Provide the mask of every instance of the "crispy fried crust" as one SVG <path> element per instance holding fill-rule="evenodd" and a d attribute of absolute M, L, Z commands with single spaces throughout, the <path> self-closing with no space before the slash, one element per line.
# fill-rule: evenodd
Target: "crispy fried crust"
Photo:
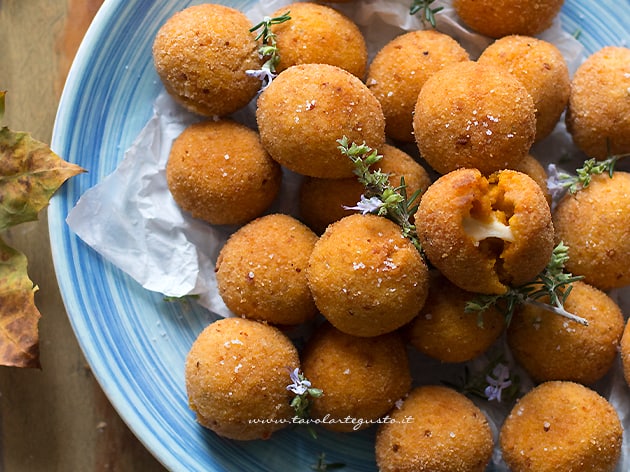
<path fill-rule="evenodd" d="M 454 0 L 453 7 L 462 20 L 470 27 L 480 33 L 495 38 L 515 34 L 534 36 L 549 28 L 562 7 L 564 0 Z"/>
<path fill-rule="evenodd" d="M 198 422 L 205 427 L 224 437 L 240 440 L 266 439 L 274 432 L 288 425 L 293 412 L 290 403 L 292 395 L 286 388 L 290 381 L 288 370 L 300 367 L 297 351 L 289 339 L 276 328 L 256 321 L 237 318 L 225 318 L 214 322 L 202 331 L 193 344 L 186 358 L 185 379 L 190 408 L 196 413 Z M 249 420 L 270 420 L 255 423 Z"/>
<path fill-rule="evenodd" d="M 266 90 L 259 96 L 256 117 L 263 145 L 274 159 L 292 171 L 309 176 L 325 178 L 342 178 L 354 175 L 352 161 L 339 152 L 337 140 L 347 136 L 348 142 L 365 143 L 372 148 L 380 149 L 385 142 L 384 119 L 380 104 L 366 86 L 359 79 L 343 69 L 328 64 L 305 64 L 291 67 L 280 73 Z"/>
<path fill-rule="evenodd" d="M 271 17 L 278 16 L 290 11 L 291 20 L 271 27 L 276 36 L 277 45 L 280 57 L 276 70 L 280 72 L 294 65 L 312 63 L 322 63 L 341 67 L 362 80 L 365 75 L 367 63 L 367 49 L 364 37 L 356 24 L 345 15 L 328 6 L 310 2 L 298 2 L 286 6 L 273 13 Z"/>
<path fill-rule="evenodd" d="M 357 336 L 374 336 L 393 331 L 413 319 L 422 307 L 428 293 L 428 269 L 419 252 L 411 242 L 401 234 L 400 226 L 380 216 L 355 214 L 331 224 L 316 244 L 310 258 L 307 278 L 316 304 L 322 314 L 340 331 Z"/>
<path fill-rule="evenodd" d="M 173 143 L 166 168 L 166 178 L 169 189 L 177 204 L 184 210 L 190 212 L 192 216 L 217 225 L 245 223 L 262 214 L 271 204 L 279 191 L 282 177 L 280 166 L 272 160 L 262 146 L 257 133 L 243 125 L 227 119 L 216 121 L 208 121 L 194 124 L 185 129 Z"/>
<path fill-rule="evenodd" d="M 306 280 L 306 270 L 309 258 L 318 236 L 291 216 L 280 214 L 272 214 L 257 219 L 242 227 L 230 237 L 219 253 L 216 265 L 216 274 L 218 291 L 226 305 L 233 313 L 252 319 L 263 320 L 273 324 L 292 325 L 301 323 L 313 318 L 317 311 Z"/>
<path fill-rule="evenodd" d="M 405 343 L 397 332 L 369 338 L 352 336 L 344 333 L 326 323 L 316 331 L 308 343 L 302 356 L 302 364 L 304 373 L 314 386 L 323 390 L 324 394 L 320 397 L 313 400 L 310 416 L 314 419 L 324 420 L 323 427 L 336 431 L 348 432 L 369 427 L 388 412 L 410 390 L 412 381 Z"/>
<path fill-rule="evenodd" d="M 579 191 L 574 195 L 567 195 L 559 203 L 554 213 L 554 225 L 556 229 L 556 239 L 565 243 L 569 248 L 569 259 L 566 264 L 566 269 L 573 274 L 584 276 L 584 281 L 603 290 L 630 285 L 630 201 L 627 197 L 630 193 L 630 173 L 615 170 L 612 180 L 607 174 L 594 176 L 589 186 Z"/>
<path fill-rule="evenodd" d="M 443 176 L 431 185 L 422 198 L 415 218 L 419 239 L 428 258 L 452 283 L 467 291 L 491 294 L 500 294 L 506 291 L 508 285 L 519 285 L 532 279 L 548 264 L 553 248 L 553 228 L 549 206 L 538 184 L 525 174 L 510 170 L 501 171 L 485 179 L 477 169 L 459 169 Z M 485 225 L 493 219 L 510 228 L 514 241 L 504 240 L 498 237 L 476 240 L 467 231 L 465 222 L 471 220 Z"/>
<path fill-rule="evenodd" d="M 624 319 L 619 307 L 606 293 L 579 281 L 572 284 L 572 289 L 564 305 L 567 311 L 584 318 L 589 322 L 589 326 L 584 326 L 543 309 L 529 305 L 523 305 L 513 317 L 508 330 L 508 342 L 515 359 L 520 363 L 535 381 L 540 382 L 551 380 L 569 380 L 589 385 L 600 379 L 610 370 L 617 355 L 618 346 L 624 327 Z"/>
<path fill-rule="evenodd" d="M 492 64 L 506 70 L 520 81 L 532 97 L 536 111 L 536 131 L 535 142 L 549 135 L 557 123 L 568 102 L 571 87 L 568 68 L 565 60 L 558 48 L 550 42 L 528 36 L 510 35 L 496 41 L 485 49 L 477 61 L 483 63 Z"/>
<path fill-rule="evenodd" d="M 400 35 L 385 45 L 375 56 L 369 67 L 366 83 L 381 104 L 386 120 L 386 134 L 391 138 L 406 142 L 413 142 L 413 113 L 419 92 L 429 77 L 449 64 L 470 60 L 467 51 L 450 36 L 433 30 L 419 30 Z"/>
<path fill-rule="evenodd" d="M 393 410 L 390 414 L 391 422 L 379 426 L 375 444 L 376 459 L 380 472 L 411 472 L 420 471 L 443 472 L 483 472 L 490 460 L 493 449 L 493 441 L 491 429 L 482 411 L 470 400 L 462 394 L 450 388 L 439 386 L 423 386 L 413 390 L 399 408 Z"/>
<path fill-rule="evenodd" d="M 630 153 L 630 76 L 628 66 L 630 62 L 630 48 L 607 46 L 588 57 L 575 73 L 573 77 L 566 118 L 567 129 L 571 134 L 576 145 L 590 157 L 603 159 L 610 155 Z"/>
<path fill-rule="evenodd" d="M 500 437 L 500 444 L 504 459 L 513 472 L 531 471 L 546 472 L 563 470 L 576 472 L 599 471 L 614 471 L 620 456 L 623 430 L 618 416 L 612 405 L 597 393 L 577 383 L 562 381 L 550 381 L 542 384 L 532 390 L 519 400 L 502 426 Z"/>
<path fill-rule="evenodd" d="M 536 122 L 534 103 L 524 86 L 514 77 L 499 67 L 472 61 L 450 64 L 427 79 L 418 96 L 415 107 L 413 125 L 417 145 L 421 155 L 433 169 L 442 175 L 458 168 L 477 168 L 485 175 L 506 168 L 514 168 L 528 153 L 534 141 Z"/>
<path fill-rule="evenodd" d="M 170 17 L 158 32 L 154 40 L 152 53 L 156 70 L 166 89 L 174 99 L 191 111 L 206 116 L 225 116 L 247 105 L 255 96 L 260 86 L 260 81 L 245 74 L 248 69 L 260 69 L 261 63 L 258 53 L 258 45 L 249 29 L 252 25 L 248 18 L 241 12 L 232 8 L 216 4 L 203 4 L 186 8 Z"/>

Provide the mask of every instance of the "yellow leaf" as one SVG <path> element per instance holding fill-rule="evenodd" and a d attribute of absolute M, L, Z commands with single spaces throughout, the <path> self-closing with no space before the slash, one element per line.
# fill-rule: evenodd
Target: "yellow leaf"
<path fill-rule="evenodd" d="M 11 131 L 8 127 L 2 127 L 0 131 L 0 230 L 24 222 L 36 220 L 40 210 L 48 205 L 50 199 L 56 190 L 69 178 L 84 171 L 80 166 L 65 161 L 58 156 L 45 144 L 32 138 L 28 133 Z"/>
<path fill-rule="evenodd" d="M 37 289 L 29 278 L 27 272 L 27 259 L 25 255 L 16 250 L 9 247 L 0 238 L 0 365 L 19 367 L 40 368 L 38 323 L 41 316 L 34 302 L 34 294 Z"/>

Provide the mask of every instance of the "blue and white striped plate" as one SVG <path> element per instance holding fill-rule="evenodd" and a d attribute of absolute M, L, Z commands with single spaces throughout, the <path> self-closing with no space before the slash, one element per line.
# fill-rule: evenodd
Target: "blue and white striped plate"
<path fill-rule="evenodd" d="M 63 93 L 53 134 L 52 147 L 60 156 L 85 168 L 89 172 L 70 179 L 52 199 L 48 214 L 51 245 L 59 284 L 74 331 L 97 379 L 120 415 L 151 452 L 169 469 L 175 471 L 242 471 L 309 470 L 323 451 L 330 462 L 345 462 L 347 471 L 375 471 L 376 467 L 372 448 L 373 430 L 344 436 L 324 432 L 314 441 L 305 429 L 283 430 L 268 441 L 236 442 L 222 439 L 198 426 L 187 404 L 183 373 L 184 359 L 195 337 L 213 318 L 195 304 L 165 303 L 162 296 L 145 290 L 129 277 L 103 259 L 70 231 L 65 221 L 67 214 L 84 192 L 101 181 L 116 168 L 126 150 L 152 115 L 152 102 L 163 88 L 152 66 L 151 45 L 158 28 L 175 12 L 197 1 L 106 0 L 88 31 L 75 59 Z M 627 45 L 630 38 L 630 0 L 566 0 L 561 15 L 563 28 L 570 33 L 581 32 L 579 37 L 589 54 L 605 45 Z M 242 10 L 252 5 L 253 0 L 218 0 Z"/>

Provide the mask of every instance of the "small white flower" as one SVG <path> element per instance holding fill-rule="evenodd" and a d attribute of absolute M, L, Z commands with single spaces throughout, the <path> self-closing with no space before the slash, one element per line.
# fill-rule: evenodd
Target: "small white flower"
<path fill-rule="evenodd" d="M 344 209 L 349 210 L 356 210 L 360 211 L 364 215 L 368 213 L 372 213 L 377 211 L 385 204 L 378 197 L 374 196 L 368 199 L 363 195 L 361 195 L 361 198 L 357 205 L 353 207 L 343 206 Z"/>
<path fill-rule="evenodd" d="M 290 378 L 293 383 L 288 385 L 286 388 L 297 395 L 304 395 L 311 386 L 311 382 L 304 378 L 300 375 L 299 368 L 295 368 L 294 370 L 289 372 Z"/>
<path fill-rule="evenodd" d="M 510 374 L 508 366 L 500 363 L 493 368 L 492 375 L 486 375 L 486 380 L 488 384 L 484 392 L 489 401 L 496 400 L 500 403 L 502 390 L 512 385 L 512 383 L 509 379 Z"/>
<path fill-rule="evenodd" d="M 265 90 L 271 83 L 276 76 L 277 75 L 267 68 L 263 68 L 256 70 L 246 70 L 246 75 L 257 78 L 261 81 L 261 87 L 259 93 Z"/>

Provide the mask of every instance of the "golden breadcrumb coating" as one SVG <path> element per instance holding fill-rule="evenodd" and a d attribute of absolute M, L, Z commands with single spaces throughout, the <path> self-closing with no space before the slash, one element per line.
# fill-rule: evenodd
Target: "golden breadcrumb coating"
<path fill-rule="evenodd" d="M 357 211 L 344 208 L 347 207 L 355 207 L 361 196 L 365 192 L 365 188 L 356 177 L 344 179 L 323 179 L 306 177 L 301 181 L 299 194 L 300 212 L 300 218 L 314 231 L 318 234 L 322 234 L 328 225 Z M 401 184 L 401 177 L 404 177 L 406 190 L 409 197 L 419 190 L 423 192 L 427 189 L 431 182 L 429 175 L 425 169 L 408 154 L 393 146 L 386 144 L 379 150 L 383 158 L 371 168 L 379 169 L 384 173 L 389 174 L 389 183 L 396 188 Z"/>
<path fill-rule="evenodd" d="M 452 389 L 441 386 L 424 386 L 415 388 L 403 402 L 401 406 L 390 413 L 391 422 L 379 426 L 375 444 L 376 461 L 381 472 L 483 472 L 491 459 L 493 448 L 493 439 L 491 430 L 487 420 L 482 411 L 470 400 L 462 394 Z"/>
<path fill-rule="evenodd" d="M 306 273 L 309 257 L 318 238 L 311 230 L 291 216 L 280 214 L 271 214 L 254 220 L 233 233 L 220 251 L 216 265 L 216 275 L 218 291 L 226 305 L 234 314 L 275 324 L 292 325 L 301 323 L 313 318 L 317 311 L 307 284 Z"/>
<path fill-rule="evenodd" d="M 436 274 L 431 277 L 428 297 L 420 313 L 410 324 L 406 330 L 411 345 L 419 351 L 429 356 L 444 362 L 466 362 L 484 353 L 501 335 L 505 326 L 504 317 L 495 307 L 491 307 L 479 315 L 465 312 L 466 303 L 472 301 L 476 295 L 463 290 L 449 282 L 442 274 Z"/>
<path fill-rule="evenodd" d="M 528 36 L 511 35 L 499 39 L 485 49 L 477 61 L 481 63 L 493 64 L 506 70 L 520 81 L 532 97 L 536 111 L 536 132 L 535 141 L 539 141 L 550 134 L 556 125 L 568 102 L 571 86 L 568 68 L 565 60 L 559 49 L 552 43 Z"/>
<path fill-rule="evenodd" d="M 534 141 L 536 120 L 533 100 L 523 85 L 515 78 L 499 67 L 472 61 L 450 64 L 428 78 L 418 96 L 415 108 L 413 124 L 416 141 L 421 155 L 433 169 L 442 174 L 461 168 L 477 168 L 486 175 L 499 170 L 516 166 L 528 153 Z"/>
<path fill-rule="evenodd" d="M 384 46 L 376 55 L 369 66 L 366 84 L 381 103 L 386 122 L 386 134 L 394 139 L 406 142 L 413 142 L 413 113 L 419 92 L 426 81 L 431 75 L 449 64 L 470 60 L 467 51 L 450 36 L 433 30 L 419 30 L 406 33 L 396 37 Z"/>
<path fill-rule="evenodd" d="M 528 175 L 512 170 L 500 171 L 486 178 L 476 169 L 460 169 L 442 176 L 428 188 L 421 200 L 415 218 L 419 238 L 426 255 L 433 265 L 445 275 L 454 284 L 467 291 L 491 294 L 503 294 L 509 286 L 516 286 L 530 281 L 544 269 L 550 259 L 554 244 L 554 233 L 550 210 L 545 197 L 540 188 Z"/>
<path fill-rule="evenodd" d="M 312 63 L 322 63 L 337 66 L 348 71 L 362 80 L 365 76 L 367 64 L 367 49 L 364 37 L 357 25 L 344 14 L 328 6 L 310 2 L 296 2 L 288 5 L 276 11 L 271 17 L 279 16 L 290 10 L 291 20 L 271 27 L 276 36 L 277 45 L 280 59 L 275 71 L 280 72 L 294 65 Z"/>
<path fill-rule="evenodd" d="M 513 472 L 535 471 L 540 472 L 562 471 L 581 472 L 602 471 L 614 471 L 621 452 L 623 429 L 617 413 L 611 404 L 596 392 L 580 384 L 566 381 L 551 381 L 538 385 L 518 401 L 505 421 L 500 432 L 500 445 L 505 461 Z"/>
<path fill-rule="evenodd" d="M 260 322 L 238 318 L 224 318 L 214 322 L 204 329 L 194 342 L 186 358 L 185 369 L 185 379 L 190 408 L 196 413 L 197 421 L 205 427 L 226 438 L 241 440 L 266 439 L 274 432 L 290 424 L 294 410 L 289 406 L 293 394 L 285 388 L 291 383 L 288 369 L 300 368 L 298 352 L 289 339 L 278 329 Z"/>
<path fill-rule="evenodd" d="M 620 354 L 625 382 L 630 386 L 630 323 L 626 321 L 624 329 L 620 343 Z"/>
<path fill-rule="evenodd" d="M 563 241 L 568 247 L 569 260 L 565 264 L 566 270 L 576 275 L 584 276 L 584 281 L 603 290 L 630 285 L 630 198 L 630 173 L 615 170 L 612 180 L 607 174 L 593 176 L 590 185 L 573 195 L 567 194 L 559 203 L 554 212 L 554 223 L 557 241 Z"/>
<path fill-rule="evenodd" d="M 260 87 L 260 81 L 256 78 L 248 76 L 245 71 L 260 69 L 261 63 L 258 53 L 258 45 L 253 34 L 248 31 L 253 26 L 248 18 L 238 10 L 218 4 L 203 4 L 188 7 L 170 17 L 158 32 L 154 40 L 152 53 L 156 70 L 165 88 L 174 99 L 191 111 L 204 116 L 226 116 L 245 106 L 253 99 Z"/>
<path fill-rule="evenodd" d="M 374 336 L 393 331 L 413 319 L 422 307 L 426 298 L 428 289 L 428 269 L 419 252 L 409 239 L 404 237 L 399 226 L 386 218 L 369 214 L 353 214 L 330 225 L 315 245 L 309 263 L 307 278 L 316 304 L 322 315 L 340 331 L 357 336 Z"/>
<path fill-rule="evenodd" d="M 489 37 L 498 38 L 513 34 L 533 36 L 538 34 L 550 27 L 562 7 L 564 0 L 454 0 L 453 5 L 455 11 L 463 21 L 467 25 L 474 30 Z"/>
<path fill-rule="evenodd" d="M 349 142 L 364 143 L 375 149 L 380 149 L 385 142 L 384 119 L 379 102 L 361 80 L 343 69 L 327 64 L 304 64 L 290 67 L 279 74 L 259 97 L 256 117 L 263 145 L 275 160 L 292 171 L 309 176 L 325 178 L 352 177 L 354 167 L 350 159 L 339 152 L 337 140 L 347 136 Z"/>
<path fill-rule="evenodd" d="M 191 124 L 173 142 L 166 168 L 166 176 L 169 189 L 176 203 L 184 210 L 191 213 L 194 217 L 216 225 L 241 224 L 261 215 L 272 203 L 279 191 L 282 177 L 281 168 L 267 153 L 262 146 L 257 133 L 243 125 L 228 119 Z"/>
<path fill-rule="evenodd" d="M 512 169 L 526 174 L 534 180 L 540 187 L 550 207 L 552 202 L 552 197 L 547 185 L 548 176 L 547 172 L 543 166 L 535 157 L 530 154 L 528 154 L 520 163 L 512 168 Z"/>
<path fill-rule="evenodd" d="M 571 90 L 566 117 L 567 129 L 572 136 L 576 145 L 590 157 L 603 159 L 610 155 L 630 153 L 630 48 L 607 46 L 594 53 L 585 60 L 575 73 L 571 85 Z"/>
<path fill-rule="evenodd" d="M 322 427 L 335 431 L 348 432 L 364 429 L 378 422 L 395 404 L 409 392 L 412 381 L 405 344 L 398 333 L 391 333 L 369 338 L 352 336 L 341 332 L 327 323 L 317 329 L 309 341 L 302 356 L 302 366 L 304 374 L 314 386 L 323 390 L 323 396 L 314 399 L 310 413 L 312 419 L 322 421 Z"/>
<path fill-rule="evenodd" d="M 572 283 L 572 289 L 564 304 L 567 311 L 588 321 L 587 327 L 541 308 L 526 304 L 520 307 L 513 317 L 508 330 L 508 342 L 514 357 L 535 381 L 540 382 L 551 380 L 568 380 L 586 384 L 592 384 L 603 377 L 611 368 L 616 358 L 620 339 L 624 328 L 624 317 L 619 307 L 606 293 L 580 281 Z"/>

